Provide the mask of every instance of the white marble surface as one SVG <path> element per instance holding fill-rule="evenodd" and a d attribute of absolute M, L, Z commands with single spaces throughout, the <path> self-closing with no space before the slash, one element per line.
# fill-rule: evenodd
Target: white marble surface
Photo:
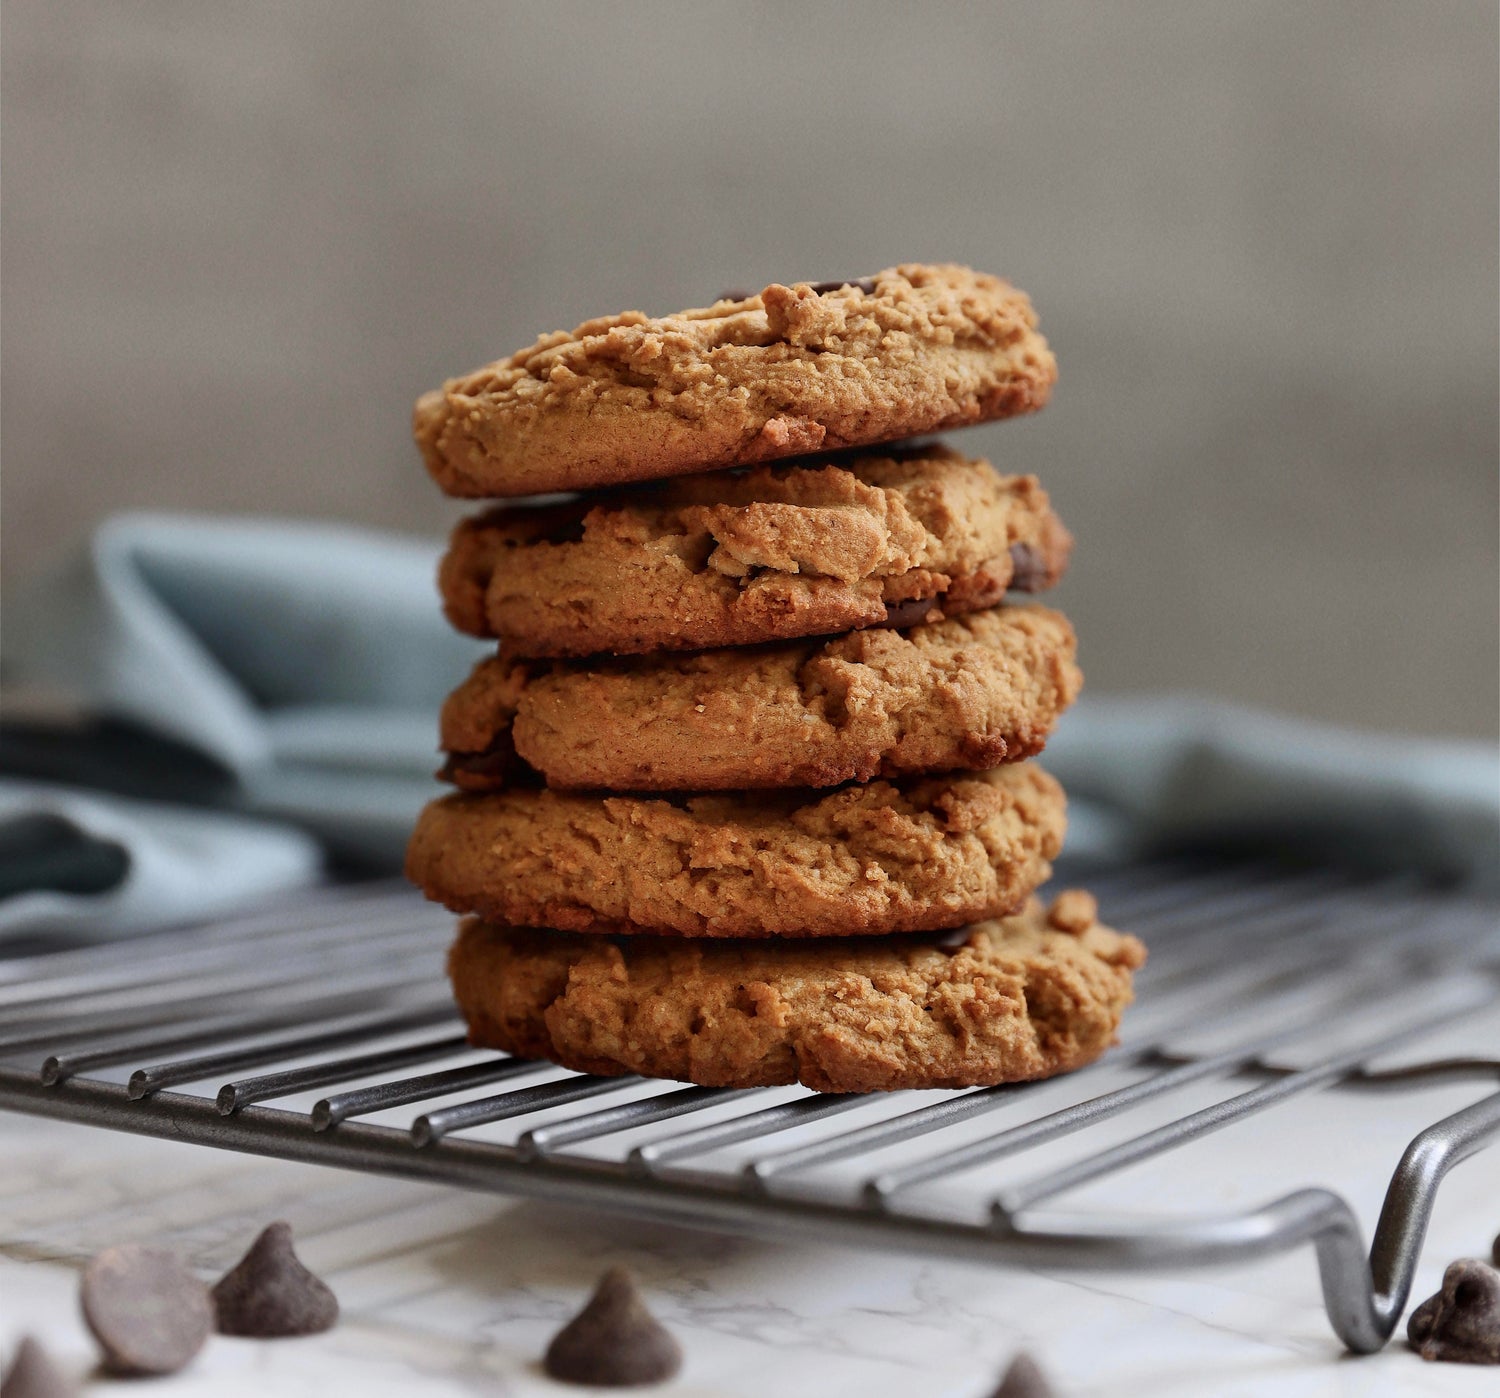
<path fill-rule="evenodd" d="M 682 1378 L 662 1391 L 683 1395 L 923 1395 L 983 1398 L 1016 1348 L 1028 1347 L 1052 1374 L 1059 1395 L 1370 1397 L 1393 1394 L 1476 1395 L 1500 1390 L 1495 1370 L 1424 1364 L 1399 1341 L 1374 1358 L 1343 1357 L 1324 1319 L 1310 1252 L 1247 1267 L 1182 1276 L 1066 1275 L 680 1231 L 597 1214 L 217 1152 L 0 1113 L 0 1345 L 7 1358 L 20 1334 L 35 1333 L 71 1372 L 91 1376 L 93 1347 L 76 1314 L 77 1273 L 93 1250 L 136 1238 L 175 1246 L 208 1278 L 231 1264 L 263 1223 L 282 1216 L 294 1224 L 303 1258 L 333 1284 L 345 1309 L 341 1326 L 325 1336 L 273 1343 L 215 1338 L 184 1374 L 149 1385 L 152 1395 L 496 1395 L 566 1393 L 539 1373 L 536 1358 L 609 1262 L 635 1268 L 657 1313 L 681 1337 L 687 1356 Z M 1440 1194 L 1416 1294 L 1433 1290 L 1446 1260 L 1481 1249 L 1500 1222 L 1500 1162 L 1492 1153 L 1459 1168 Z M 1231 1143 L 1257 1197 L 1274 1174 L 1277 1143 L 1261 1135 L 1253 1162 Z M 1347 1189 L 1368 1224 L 1383 1184 L 1330 1179 Z M 1379 1109 L 1395 1137 L 1409 1129 L 1412 1103 Z M 1438 1105 L 1447 1110 L 1479 1095 L 1472 1084 Z M 1325 1097 L 1315 1111 L 1327 1122 L 1344 1108 Z M 120 1387 L 90 1376 L 89 1393 Z"/>

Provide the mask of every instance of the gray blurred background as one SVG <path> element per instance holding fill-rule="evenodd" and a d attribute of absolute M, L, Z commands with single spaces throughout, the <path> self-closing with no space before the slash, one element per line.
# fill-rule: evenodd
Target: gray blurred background
<path fill-rule="evenodd" d="M 1077 622 L 1092 692 L 1192 689 L 1357 725 L 1483 736 L 1497 732 L 1497 23 L 1492 3 L 1270 3 L 826 4 L 88 3 L 6 0 L 0 37 L 3 162 L 3 570 L 7 588 L 61 560 L 107 512 L 143 507 L 315 516 L 432 533 L 456 516 L 422 474 L 406 425 L 417 392 L 584 317 L 632 307 L 659 313 L 705 302 L 727 286 L 860 275 L 902 260 L 960 260 L 1007 276 L 1031 292 L 1062 364 L 1054 404 L 1038 418 L 966 432 L 959 444 L 1042 477 L 1080 541 L 1060 600 Z"/>

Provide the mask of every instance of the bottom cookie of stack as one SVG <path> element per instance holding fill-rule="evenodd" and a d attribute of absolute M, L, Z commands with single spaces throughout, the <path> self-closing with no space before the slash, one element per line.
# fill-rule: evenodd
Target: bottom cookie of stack
<path fill-rule="evenodd" d="M 466 920 L 449 957 L 450 976 L 473 1043 L 599 1075 L 634 1073 L 712 1086 L 751 1087 L 798 1083 L 825 1092 L 968 1087 L 1043 1078 L 1085 1065 L 1110 1048 L 1146 951 L 1137 939 L 1099 925 L 1092 896 L 1072 890 L 1045 907 L 1034 898 L 1021 913 L 946 934 L 827 938 L 815 941 L 697 940 L 672 937 L 579 935 Z"/>

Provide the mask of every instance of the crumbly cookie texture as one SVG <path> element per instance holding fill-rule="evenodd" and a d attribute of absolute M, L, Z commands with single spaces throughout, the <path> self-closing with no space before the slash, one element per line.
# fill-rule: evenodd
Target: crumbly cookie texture
<path fill-rule="evenodd" d="M 1034 605 L 1000 607 L 910 628 L 861 630 L 832 640 L 592 661 L 529 661 L 500 656 L 483 660 L 444 705 L 440 733 L 449 756 L 444 775 L 465 790 L 494 790 L 541 775 L 550 787 L 645 791 L 696 791 L 818 786 L 963 769 L 986 769 L 1036 754 L 1081 685 L 1072 627 L 1060 613 Z"/>
<path fill-rule="evenodd" d="M 1111 1046 L 1146 952 L 1139 940 L 1099 925 L 1091 896 L 1072 890 L 1046 910 L 1035 898 L 1020 915 L 980 923 L 959 934 L 799 942 L 687 941 L 657 937 L 597 938 L 466 921 L 449 956 L 449 973 L 473 1043 L 595 1074 L 636 1073 L 712 1086 L 751 1087 L 800 1083 L 823 1092 L 969 1087 L 1042 1078 L 1087 1064 Z"/>
<path fill-rule="evenodd" d="M 1054 584 L 1066 569 L 1072 541 L 1034 476 L 998 476 L 988 463 L 934 446 L 877 457 L 759 468 L 741 474 L 688 478 L 597 499 L 539 508 L 499 508 L 460 523 L 441 565 L 439 583 L 447 617 L 462 632 L 499 638 L 511 655 L 557 656 L 701 649 L 836 633 L 897 620 L 917 621 L 933 607 L 951 615 L 995 605 L 1009 588 L 1036 592 Z"/>
<path fill-rule="evenodd" d="M 672 798 L 578 795 L 537 789 L 449 795 L 424 809 L 408 848 L 406 874 L 436 902 L 492 920 L 584 932 L 650 932 L 695 937 L 817 937 L 944 929 L 1011 912 L 1048 876 L 1066 827 L 1062 787 L 1033 763 L 1019 763 L 980 773 L 842 787 L 830 792 L 754 792 Z"/>
<path fill-rule="evenodd" d="M 1036 410 L 1046 404 L 1057 370 L 1026 295 L 999 279 L 958 266 L 905 265 L 844 284 L 772 284 L 758 294 L 656 319 L 631 311 L 542 337 L 534 345 L 421 396 L 415 407 L 412 429 L 428 469 L 444 491 L 464 497 L 503 497 L 596 487 L 718 469 L 897 439 Z"/>

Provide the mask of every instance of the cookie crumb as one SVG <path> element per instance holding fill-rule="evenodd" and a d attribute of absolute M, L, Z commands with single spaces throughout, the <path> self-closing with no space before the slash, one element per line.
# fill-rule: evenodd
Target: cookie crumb
<path fill-rule="evenodd" d="M 1407 1338 L 1424 1360 L 1492 1365 L 1500 1364 L 1500 1272 L 1479 1259 L 1458 1259 L 1446 1269 L 1440 1291 L 1416 1307 L 1408 1319 Z"/>
<path fill-rule="evenodd" d="M 1059 894 L 1050 907 L 1047 917 L 1048 924 L 1056 930 L 1073 933 L 1082 933 L 1097 922 L 1098 912 L 1097 902 L 1093 895 L 1085 891 L 1074 889 Z"/>
<path fill-rule="evenodd" d="M 278 1338 L 319 1333 L 332 1328 L 339 1316 L 338 1302 L 330 1288 L 303 1265 L 294 1252 L 290 1224 L 278 1220 L 264 1229 L 241 1260 L 212 1289 L 218 1333 L 253 1338 Z"/>
<path fill-rule="evenodd" d="M 22 1338 L 8 1367 L 0 1378 L 0 1398 L 76 1398 L 79 1389 L 57 1366 L 39 1343 L 29 1335 Z"/>
<path fill-rule="evenodd" d="M 164 1375 L 179 1371 L 197 1354 L 213 1329 L 213 1307 L 208 1289 L 174 1253 L 129 1243 L 97 1253 L 83 1274 L 80 1294 L 84 1320 L 103 1351 L 106 1368 L 117 1374 Z"/>
<path fill-rule="evenodd" d="M 680 1371 L 683 1353 L 677 1341 L 650 1313 L 628 1269 L 616 1266 L 605 1272 L 586 1307 L 554 1337 L 545 1354 L 544 1369 L 550 1377 L 569 1383 L 622 1387 L 664 1382 Z"/>

